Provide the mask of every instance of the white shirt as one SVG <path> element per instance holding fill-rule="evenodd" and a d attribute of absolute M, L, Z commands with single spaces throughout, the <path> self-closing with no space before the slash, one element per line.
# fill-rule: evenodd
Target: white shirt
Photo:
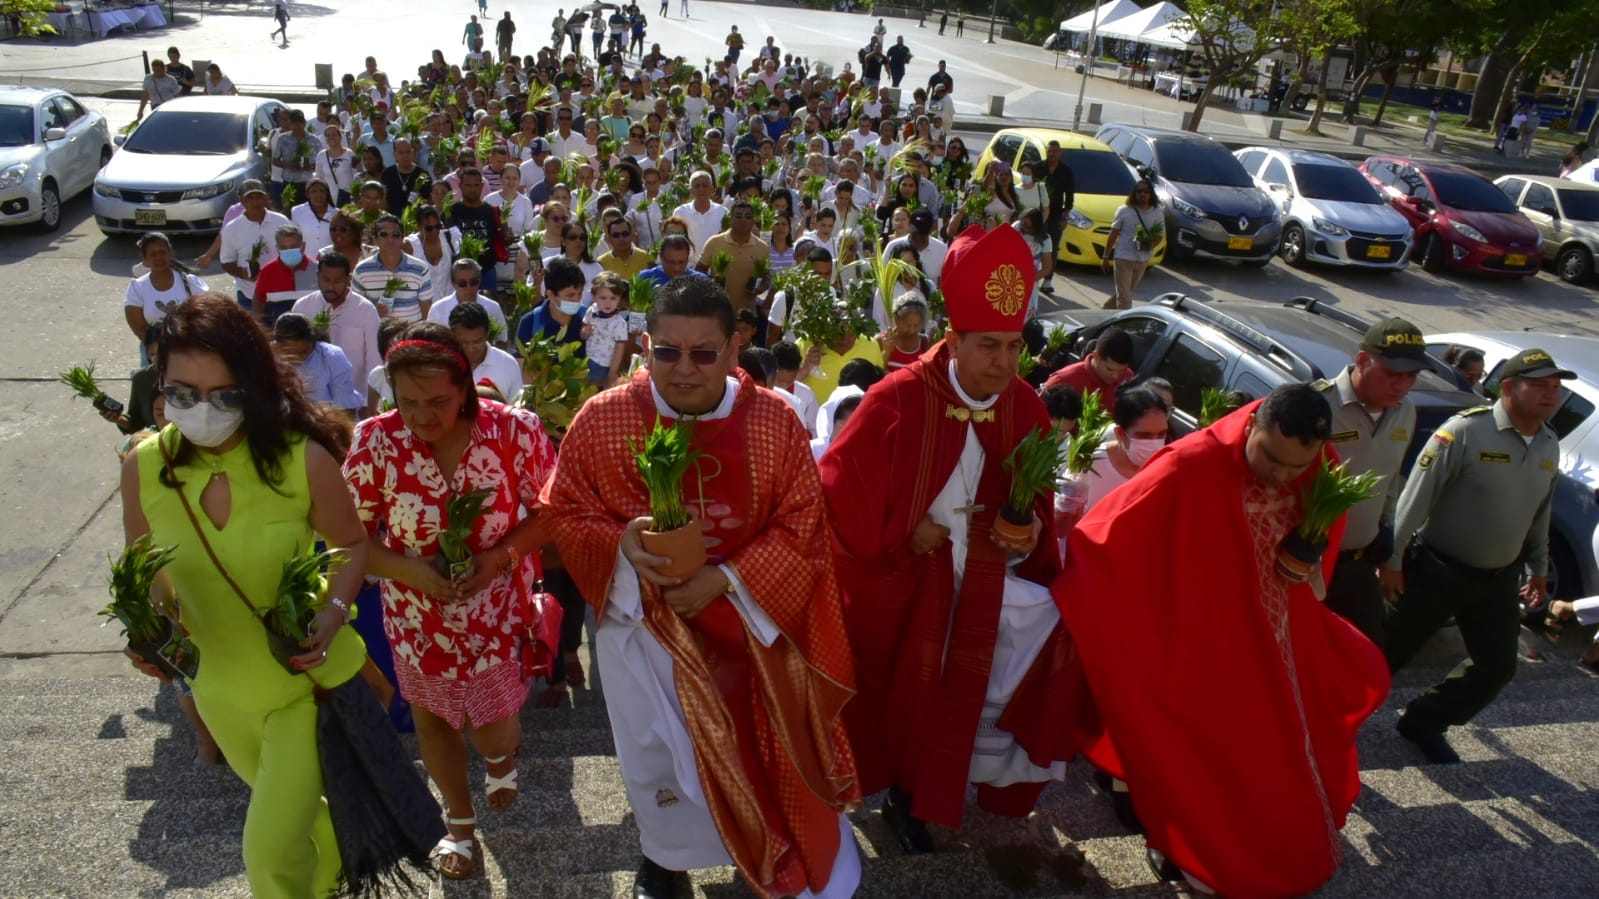
<path fill-rule="evenodd" d="M 817 430 L 817 418 L 819 411 L 819 405 L 813 389 L 801 381 L 795 380 L 791 391 L 786 388 L 775 388 L 780 394 L 789 393 L 799 401 L 799 410 L 807 431 L 814 436 Z"/>
<path fill-rule="evenodd" d="M 351 289 L 338 309 L 332 308 L 320 291 L 309 293 L 297 300 L 291 310 L 312 320 L 326 309 L 330 312 L 329 341 L 341 349 L 351 364 L 353 372 L 357 373 L 381 366 L 382 360 L 378 352 L 378 334 L 380 327 L 380 317 L 373 303 Z"/>
<path fill-rule="evenodd" d="M 535 214 L 530 199 L 524 194 L 518 193 L 510 203 L 510 209 L 506 211 L 507 200 L 502 192 L 497 191 L 484 197 L 484 203 L 502 210 L 501 224 L 508 226 L 518 240 L 529 231 Z"/>
<path fill-rule="evenodd" d="M 125 294 L 124 306 L 138 307 L 143 310 L 147 324 L 153 324 L 162 320 L 173 306 L 209 289 L 205 282 L 192 274 L 186 275 L 174 269 L 172 286 L 164 291 L 155 288 L 147 274 L 131 280 Z"/>
<path fill-rule="evenodd" d="M 584 148 L 588 146 L 583 134 L 574 130 L 568 136 L 563 138 L 558 131 L 553 132 L 545 137 L 549 143 L 552 154 L 564 160 L 568 154 L 573 152 L 584 153 Z"/>
<path fill-rule="evenodd" d="M 461 238 L 459 228 L 447 227 L 441 230 L 440 235 L 441 254 L 437 263 L 430 262 L 423 248 L 423 239 L 421 233 L 414 233 L 406 237 L 406 252 L 428 265 L 434 297 L 452 296 L 454 292 L 452 268 L 456 250 L 459 246 Z"/>
<path fill-rule="evenodd" d="M 252 250 L 258 242 L 263 245 L 261 253 L 257 260 L 258 268 L 277 258 L 276 239 L 275 235 L 278 228 L 290 223 L 288 218 L 275 211 L 267 210 L 261 223 L 250 221 L 247 214 L 241 214 L 222 228 L 219 262 L 233 264 L 247 268 L 250 261 Z M 255 281 L 235 277 L 236 289 L 253 300 Z"/>
<path fill-rule="evenodd" d="M 488 346 L 485 360 L 474 369 L 473 380 L 477 382 L 487 378 L 495 385 L 507 402 L 514 402 L 523 385 L 521 366 L 517 359 L 508 353 L 493 346 Z"/>
<path fill-rule="evenodd" d="M 315 177 L 328 185 L 336 201 L 339 191 L 353 192 L 353 183 L 355 176 L 355 154 L 346 146 L 340 154 L 331 155 L 331 150 L 323 149 L 316 154 L 314 167 Z"/>
<path fill-rule="evenodd" d="M 948 245 L 937 237 L 929 236 L 927 247 L 918 253 L 926 278 L 937 287 L 940 281 L 942 269 L 948 250 Z M 900 247 L 911 246 L 909 237 L 901 237 L 890 241 L 885 247 L 882 257 L 886 262 Z"/>
<path fill-rule="evenodd" d="M 712 202 L 705 213 L 698 212 L 692 201 L 675 208 L 673 215 L 684 218 L 689 230 L 689 237 L 694 247 L 692 262 L 697 259 L 710 238 L 724 230 L 723 222 L 728 212 L 727 208 L 718 203 Z"/>
<path fill-rule="evenodd" d="M 304 246 L 308 248 L 329 246 L 332 242 L 329 228 L 332 216 L 339 208 L 331 201 L 319 220 L 309 203 L 302 203 L 291 208 L 290 221 L 300 228 L 304 236 Z M 350 260 L 352 268 L 359 259 Z"/>
<path fill-rule="evenodd" d="M 426 320 L 438 324 L 448 327 L 450 314 L 461 301 L 452 287 L 446 298 L 433 303 Z M 502 340 L 508 340 L 512 332 L 507 326 L 507 321 L 501 305 L 494 299 L 480 293 L 474 300 L 483 306 L 490 319 L 499 325 Z"/>

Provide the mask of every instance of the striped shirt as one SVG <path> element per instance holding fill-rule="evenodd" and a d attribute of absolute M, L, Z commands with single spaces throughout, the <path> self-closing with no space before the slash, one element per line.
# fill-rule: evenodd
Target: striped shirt
<path fill-rule="evenodd" d="M 392 269 L 384 266 L 380 253 L 358 262 L 353 272 L 352 287 L 381 309 L 387 307 L 391 317 L 406 321 L 414 322 L 423 320 L 422 304 L 430 304 L 434 300 L 430 265 L 414 256 L 403 253 L 398 266 Z M 389 287 L 391 280 L 397 281 L 392 290 Z"/>

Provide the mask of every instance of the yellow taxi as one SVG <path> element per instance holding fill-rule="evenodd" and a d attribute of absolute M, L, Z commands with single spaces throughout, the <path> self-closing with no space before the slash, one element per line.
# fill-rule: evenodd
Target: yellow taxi
<path fill-rule="evenodd" d="M 1019 184 L 1021 163 L 1044 160 L 1047 143 L 1057 141 L 1062 148 L 1061 161 L 1073 171 L 1075 190 L 1074 203 L 1057 249 L 1057 258 L 1060 262 L 1097 267 L 1101 265 L 1115 213 L 1126 201 L 1137 178 L 1129 166 L 1105 144 L 1093 138 L 1065 130 L 1042 128 L 1009 128 L 996 132 L 976 163 L 974 177 L 980 180 L 991 160 L 998 159 L 1011 166 Z M 1166 250 L 1166 242 L 1163 236 L 1155 249 L 1151 264 L 1162 263 Z"/>

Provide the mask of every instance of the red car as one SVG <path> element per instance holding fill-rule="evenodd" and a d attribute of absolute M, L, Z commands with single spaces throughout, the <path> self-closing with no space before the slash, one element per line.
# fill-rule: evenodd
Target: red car
<path fill-rule="evenodd" d="M 1530 277 L 1537 275 L 1543 265 L 1541 233 L 1493 183 L 1466 168 L 1444 164 L 1422 163 L 1400 157 L 1372 156 L 1360 168 L 1389 203 L 1410 221 L 1416 236 L 1414 258 L 1420 259 L 1425 271 L 1436 273 L 1448 268 L 1484 274 Z"/>

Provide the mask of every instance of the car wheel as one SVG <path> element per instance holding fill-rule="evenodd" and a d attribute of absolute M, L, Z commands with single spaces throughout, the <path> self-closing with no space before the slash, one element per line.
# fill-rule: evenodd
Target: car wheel
<path fill-rule="evenodd" d="M 1304 264 L 1306 248 L 1306 236 L 1303 229 L 1298 224 L 1290 224 L 1285 229 L 1282 237 L 1280 251 L 1285 262 L 1294 267 L 1299 267 Z"/>
<path fill-rule="evenodd" d="M 99 168 L 104 168 L 109 162 L 113 154 L 113 149 L 108 145 L 102 147 L 99 158 Z"/>
<path fill-rule="evenodd" d="M 1593 257 L 1586 247 L 1572 246 L 1562 250 L 1557 257 L 1556 270 L 1562 279 L 1570 283 L 1580 283 L 1586 281 L 1593 273 Z"/>
<path fill-rule="evenodd" d="M 41 228 L 46 231 L 54 231 L 60 226 L 61 212 L 61 201 L 58 188 L 53 181 L 45 181 L 41 188 L 40 197 L 40 209 L 41 217 L 39 223 Z"/>
<path fill-rule="evenodd" d="M 1435 233 L 1429 233 L 1425 243 L 1422 258 L 1422 267 L 1427 273 L 1437 274 L 1443 272 L 1445 268 L 1445 257 L 1447 250 L 1443 240 Z"/>

